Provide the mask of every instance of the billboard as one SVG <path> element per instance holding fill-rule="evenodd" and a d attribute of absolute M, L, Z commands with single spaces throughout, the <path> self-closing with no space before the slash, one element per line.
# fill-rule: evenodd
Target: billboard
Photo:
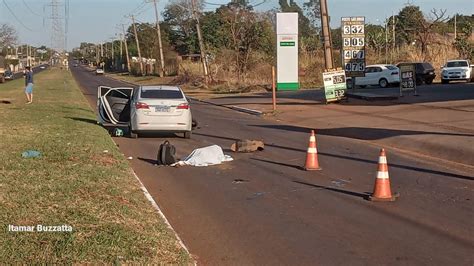
<path fill-rule="evenodd" d="M 339 70 L 324 72 L 323 75 L 324 88 L 325 94 L 326 102 L 338 101 L 342 99 L 346 98 L 346 91 L 347 89 L 345 71 L 341 69 Z"/>
<path fill-rule="evenodd" d="M 299 89 L 298 70 L 298 13 L 277 13 L 277 90 L 295 90 Z"/>

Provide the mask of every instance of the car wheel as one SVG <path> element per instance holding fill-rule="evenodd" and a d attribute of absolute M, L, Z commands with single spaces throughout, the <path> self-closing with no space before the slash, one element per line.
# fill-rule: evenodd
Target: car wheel
<path fill-rule="evenodd" d="M 434 79 L 427 79 L 426 78 L 425 83 L 428 85 L 432 84 L 433 80 Z"/>
<path fill-rule="evenodd" d="M 367 86 L 365 85 L 359 85 L 360 88 L 365 88 Z"/>
<path fill-rule="evenodd" d="M 443 84 L 448 84 L 449 82 L 449 80 L 442 79 L 441 82 Z"/>
<path fill-rule="evenodd" d="M 381 78 L 383 79 L 380 79 L 379 84 L 380 87 L 382 88 L 386 88 L 388 86 L 388 82 L 385 78 Z"/>
<path fill-rule="evenodd" d="M 184 138 L 186 139 L 190 139 L 192 134 L 192 131 L 187 131 L 185 132 L 184 133 Z"/>

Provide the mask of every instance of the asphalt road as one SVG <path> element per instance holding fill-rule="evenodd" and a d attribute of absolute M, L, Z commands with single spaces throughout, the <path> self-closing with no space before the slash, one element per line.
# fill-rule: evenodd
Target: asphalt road
<path fill-rule="evenodd" d="M 131 165 L 200 265 L 434 265 L 472 265 L 474 261 L 474 186 L 472 173 L 458 172 L 415 157 L 409 157 L 387 150 L 392 190 L 402 193 L 399 201 L 391 203 L 375 203 L 364 200 L 364 196 L 372 190 L 377 168 L 379 148 L 335 136 L 317 136 L 319 159 L 323 171 L 303 172 L 299 167 L 303 165 L 308 142 L 309 132 L 254 116 L 207 104 L 192 101 L 192 111 L 199 124 L 190 141 L 177 136 L 148 136 L 140 139 L 114 138 L 125 156 L 132 156 Z M 218 166 L 173 168 L 155 166 L 154 161 L 159 145 L 168 138 L 177 148 L 178 157 L 183 157 L 196 148 L 214 144 L 222 146 L 235 160 Z M 70 68 L 94 109 L 97 85 L 130 86 L 98 75 L 82 67 Z M 230 152 L 229 148 L 234 139 L 264 139 L 266 145 L 264 151 L 246 154 Z"/>
<path fill-rule="evenodd" d="M 45 64 L 41 64 L 34 67 L 33 68 L 33 73 L 36 74 L 41 72 L 49 68 L 49 65 Z M 13 79 L 23 78 L 23 72 L 17 72 L 13 74 Z M 43 66 L 45 68 L 40 68 Z M 7 82 L 10 80 L 6 80 Z"/>

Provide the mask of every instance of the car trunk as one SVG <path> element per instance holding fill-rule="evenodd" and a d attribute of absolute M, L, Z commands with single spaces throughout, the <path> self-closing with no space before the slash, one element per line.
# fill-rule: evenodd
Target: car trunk
<path fill-rule="evenodd" d="M 149 107 L 149 112 L 146 112 L 145 115 L 154 116 L 168 117 L 173 116 L 178 116 L 182 115 L 183 111 L 183 109 L 178 109 L 179 104 L 185 104 L 186 102 L 182 99 L 171 100 L 169 99 L 148 99 L 146 100 L 142 99 L 141 102 L 146 103 Z"/>

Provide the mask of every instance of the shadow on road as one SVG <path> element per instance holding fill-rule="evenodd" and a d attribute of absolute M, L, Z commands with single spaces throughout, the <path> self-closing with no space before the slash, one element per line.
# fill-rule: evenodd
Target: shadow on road
<path fill-rule="evenodd" d="M 97 121 L 94 119 L 85 118 L 79 117 L 64 117 L 70 119 L 72 119 L 73 120 L 82 122 L 91 124 L 98 125 Z"/>
<path fill-rule="evenodd" d="M 440 176 L 443 177 L 450 177 L 467 180 L 474 180 L 474 176 L 468 176 L 457 174 L 441 171 L 411 166 L 398 164 L 389 163 L 389 167 L 397 168 L 414 171 L 422 172 Z M 340 155 L 332 153 L 323 152 L 318 149 L 318 154 L 324 156 L 355 161 L 376 165 L 377 165 L 377 161 L 368 159 L 358 158 L 353 157 L 344 155 Z M 271 147 L 293 151 L 305 153 L 308 151 L 306 149 L 302 149 L 296 148 L 277 145 L 273 144 L 265 143 L 265 147 Z M 199 133 L 193 133 L 196 135 L 208 137 L 228 140 L 235 141 L 235 138 L 224 137 L 215 135 Z M 286 165 L 286 166 L 294 168 L 294 165 Z M 266 162 L 271 162 L 270 160 Z"/>
<path fill-rule="evenodd" d="M 280 162 L 278 162 L 267 160 L 262 159 L 258 158 L 251 158 L 249 159 L 254 160 L 262 162 L 269 163 L 282 166 L 293 168 L 300 170 L 303 170 L 303 167 L 297 165 L 293 165 Z"/>
<path fill-rule="evenodd" d="M 156 159 L 152 159 L 139 157 L 136 159 L 143 161 L 152 165 L 156 165 L 157 163 Z"/>
<path fill-rule="evenodd" d="M 336 188 L 318 185 L 309 183 L 302 181 L 295 180 L 292 182 L 304 185 L 322 189 L 336 192 L 344 194 L 361 198 L 365 199 L 366 198 L 369 196 L 369 193 L 363 193 L 345 190 Z"/>
<path fill-rule="evenodd" d="M 376 128 L 350 127 L 345 127 L 341 128 L 317 129 L 316 132 L 318 135 L 322 135 L 342 137 L 364 140 L 378 140 L 397 136 L 408 135 L 438 135 L 453 136 L 474 137 L 474 134 L 453 133 L 439 132 L 425 131 L 403 130 Z M 273 129 L 309 133 L 313 128 L 288 125 L 277 125 L 249 125 L 249 126 L 266 128 Z"/>

